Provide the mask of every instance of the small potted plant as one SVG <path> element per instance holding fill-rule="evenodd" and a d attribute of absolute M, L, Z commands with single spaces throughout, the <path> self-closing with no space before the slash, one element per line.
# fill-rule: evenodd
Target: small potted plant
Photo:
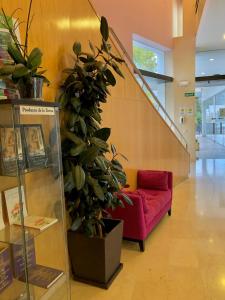
<path fill-rule="evenodd" d="M 20 94 L 20 98 L 42 99 L 42 89 L 43 83 L 49 84 L 48 80 L 43 74 L 47 71 L 41 69 L 42 57 L 42 51 L 38 48 L 34 48 L 29 53 L 28 48 L 28 44 L 29 30 L 32 22 L 31 13 L 32 4 L 32 0 L 30 0 L 28 15 L 26 25 L 25 40 L 23 44 L 19 41 L 17 33 L 18 27 L 21 23 L 18 18 L 14 23 L 7 17 L 3 8 L 2 11 L 1 26 L 9 32 L 11 40 L 8 45 L 8 53 L 12 59 L 12 63 L 4 65 L 0 67 L 0 77 L 11 81 L 15 84 Z M 16 11 L 15 11 L 12 16 L 13 17 Z"/>
<path fill-rule="evenodd" d="M 124 205 L 121 198 L 132 204 L 130 199 L 120 190 L 126 183 L 126 175 L 121 164 L 118 159 L 119 155 L 127 159 L 117 151 L 114 145 L 109 146 L 110 128 L 100 128 L 101 122 L 101 103 L 106 103 L 109 93 L 108 86 L 115 86 L 116 82 L 113 72 L 123 76 L 117 64 L 124 63 L 122 59 L 114 55 L 108 42 L 109 33 L 107 20 L 102 16 L 100 29 L 102 37 L 102 43 L 100 47 L 95 47 L 89 42 L 91 53 L 84 53 L 80 43 L 76 42 L 73 47 L 75 55 L 75 64 L 73 68 L 65 70 L 66 78 L 62 87 L 61 103 L 64 109 L 64 118 L 62 128 L 62 147 L 65 196 L 68 211 L 71 218 L 71 228 L 68 232 L 68 243 L 72 269 L 75 278 L 81 281 L 107 288 L 121 268 L 120 260 L 122 236 L 122 221 L 102 218 L 106 209 Z"/>

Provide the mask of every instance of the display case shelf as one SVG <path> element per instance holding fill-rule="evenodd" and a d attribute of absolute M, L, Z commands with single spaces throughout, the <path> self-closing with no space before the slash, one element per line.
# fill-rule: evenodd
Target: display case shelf
<path fill-rule="evenodd" d="M 30 285 L 29 288 L 30 300 L 34 300 L 38 299 L 45 300 L 51 299 L 51 298 L 55 300 L 60 300 L 67 299 L 62 295 L 62 290 L 65 292 L 67 288 L 67 279 L 66 275 L 64 275 L 58 279 L 50 288 L 46 289 L 38 287 L 34 285 Z M 9 300 L 25 300 L 29 299 L 27 295 L 27 290 L 25 285 L 24 282 L 14 279 L 11 285 L 3 291 L 0 295 L 0 299 Z"/>
<path fill-rule="evenodd" d="M 9 261 L 6 269 L 2 268 L 3 276 L 8 280 L 0 284 L 0 299 L 9 300 L 70 300 L 69 278 L 66 235 L 64 194 L 63 187 L 59 121 L 59 103 L 24 99 L 20 100 L 0 100 L 0 107 L 0 196 L 0 242 L 4 244 L 0 251 L 0 258 L 5 256 Z M 39 226 L 42 230 L 27 227 L 28 223 L 32 227 Z M 21 282 L 23 274 L 28 274 Z M 12 225 L 18 223 L 22 225 Z"/>

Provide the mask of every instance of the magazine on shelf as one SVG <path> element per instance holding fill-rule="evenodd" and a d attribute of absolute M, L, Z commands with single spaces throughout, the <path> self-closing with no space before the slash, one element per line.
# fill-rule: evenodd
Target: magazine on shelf
<path fill-rule="evenodd" d="M 23 137 L 25 149 L 27 163 L 27 167 L 30 169 L 35 168 L 44 168 L 48 166 L 48 159 L 44 138 L 44 136 L 41 124 L 31 124 L 27 125 L 23 125 Z"/>
<path fill-rule="evenodd" d="M 24 190 L 23 185 L 21 188 L 21 202 L 20 204 L 19 197 L 19 188 L 17 187 L 4 191 L 7 210 L 9 222 L 9 224 L 19 225 L 20 227 L 21 223 L 20 208 L 22 205 L 23 209 L 23 220 L 24 226 L 30 228 L 42 231 L 46 229 L 59 221 L 55 218 L 51 218 L 43 216 L 38 216 L 28 215 L 26 206 Z"/>
<path fill-rule="evenodd" d="M 51 287 L 64 273 L 63 271 L 45 266 L 36 264 L 36 265 L 28 269 L 28 273 L 29 283 L 33 285 L 39 286 L 39 287 L 47 289 Z M 25 282 L 26 281 L 25 274 L 24 274 L 18 279 Z"/>
<path fill-rule="evenodd" d="M 25 156 L 24 149 L 21 136 L 21 128 L 22 127 L 18 126 L 14 128 L 12 127 L 0 127 L 0 144 L 1 170 L 3 175 L 12 175 L 17 173 L 17 167 L 19 167 L 19 169 L 25 169 Z M 18 160 L 18 164 L 17 166 L 17 162 Z"/>
<path fill-rule="evenodd" d="M 4 229 L 5 227 L 3 216 L 2 205 L 2 195 L 0 191 L 0 230 Z"/>

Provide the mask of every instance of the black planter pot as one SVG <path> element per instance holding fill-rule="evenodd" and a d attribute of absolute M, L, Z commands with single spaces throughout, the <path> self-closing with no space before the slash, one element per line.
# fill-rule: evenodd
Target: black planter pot
<path fill-rule="evenodd" d="M 83 234 L 69 230 L 68 233 L 68 246 L 73 276 L 75 280 L 79 281 L 107 289 L 122 268 L 122 264 L 120 263 L 123 225 L 123 220 L 104 219 L 105 229 L 107 233 L 104 238 L 95 237 L 91 238 L 88 237 Z"/>

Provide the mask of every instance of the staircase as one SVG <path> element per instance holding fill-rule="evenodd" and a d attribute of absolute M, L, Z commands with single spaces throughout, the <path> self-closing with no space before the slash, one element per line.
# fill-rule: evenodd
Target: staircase
<path fill-rule="evenodd" d="M 118 76 L 116 86 L 112 88 L 108 102 L 103 108 L 103 126 L 112 127 L 111 142 L 116 145 L 120 152 L 128 157 L 128 163 L 123 162 L 131 189 L 135 189 L 136 185 L 136 175 L 138 169 L 165 170 L 172 171 L 174 175 L 174 185 L 178 184 L 188 177 L 190 169 L 190 157 L 187 142 L 182 134 L 159 101 L 142 75 L 135 65 L 121 42 L 112 28 L 110 31 L 111 44 L 116 55 L 120 55 L 125 60 L 125 64 L 121 68 L 125 78 L 124 80 Z M 90 1 L 88 1 L 95 16 L 99 19 Z M 99 34 L 96 27 L 97 43 L 99 38 Z M 138 75 L 138 80 L 135 76 Z"/>

